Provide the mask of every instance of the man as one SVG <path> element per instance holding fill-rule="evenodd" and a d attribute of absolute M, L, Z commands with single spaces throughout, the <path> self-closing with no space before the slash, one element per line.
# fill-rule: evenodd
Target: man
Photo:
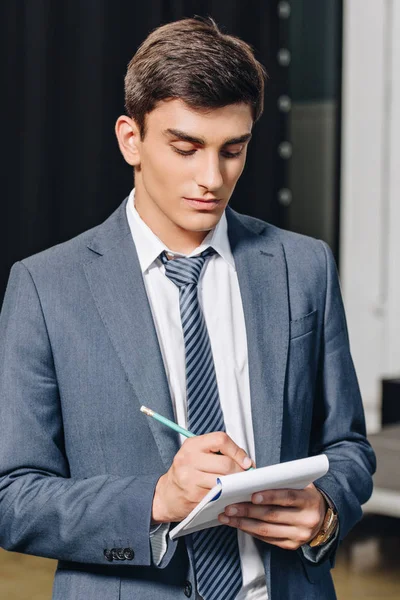
<path fill-rule="evenodd" d="M 125 81 L 127 115 L 116 120 L 116 136 L 125 161 L 134 168 L 135 189 L 106 222 L 72 240 L 13 265 L 0 321 L 1 409 L 0 543 L 6 549 L 59 559 L 52 598 L 65 600 L 202 598 L 206 600 L 281 599 L 330 599 L 335 597 L 330 573 L 338 543 L 361 516 L 361 504 L 369 498 L 375 458 L 366 439 L 362 405 L 351 358 L 337 274 L 331 252 L 324 242 L 284 231 L 231 210 L 227 205 L 244 165 L 253 126 L 262 111 L 264 72 L 249 48 L 242 40 L 222 34 L 212 20 L 186 19 L 160 27 L 149 35 L 130 62 Z M 183 519 L 221 475 L 313 455 L 324 452 L 330 459 L 329 473 L 303 490 L 259 491 L 250 502 L 229 507 L 220 517 L 221 525 L 173 542 L 168 539 L 169 526 Z M 182 444 L 176 434 L 139 412 L 143 404 L 197 433 Z"/>

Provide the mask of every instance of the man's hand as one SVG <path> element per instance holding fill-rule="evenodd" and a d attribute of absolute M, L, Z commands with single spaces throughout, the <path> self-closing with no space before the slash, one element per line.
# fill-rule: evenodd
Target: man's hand
<path fill-rule="evenodd" d="M 236 445 L 230 437 L 224 432 L 214 432 L 187 439 L 177 453 L 169 470 L 159 480 L 156 486 L 152 508 L 152 522 L 155 523 L 179 521 L 186 517 L 198 503 L 215 484 L 218 476 L 244 471 L 254 464 L 243 449 Z"/>
<path fill-rule="evenodd" d="M 227 506 L 224 513 L 219 516 L 220 522 L 237 528 L 261 540 L 285 549 L 291 549 L 295 550 L 315 537 L 322 525 L 327 508 L 326 502 L 322 495 L 314 485 L 311 484 L 302 490 L 285 489 L 281 490 L 270 490 L 253 494 L 251 502 Z"/>

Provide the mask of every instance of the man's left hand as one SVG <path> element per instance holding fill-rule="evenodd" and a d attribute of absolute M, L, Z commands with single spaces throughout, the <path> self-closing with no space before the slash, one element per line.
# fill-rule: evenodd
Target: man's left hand
<path fill-rule="evenodd" d="M 269 490 L 257 493 L 252 496 L 251 502 L 229 505 L 219 517 L 220 522 L 239 529 L 265 542 L 287 549 L 295 550 L 315 537 L 323 523 L 327 508 L 326 500 L 314 485 L 311 484 L 302 490 L 287 489 L 277 490 Z"/>

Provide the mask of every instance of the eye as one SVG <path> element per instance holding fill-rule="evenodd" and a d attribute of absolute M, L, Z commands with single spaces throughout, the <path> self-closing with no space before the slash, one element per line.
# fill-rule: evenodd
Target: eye
<path fill-rule="evenodd" d="M 221 153 L 224 157 L 229 158 L 235 158 L 240 156 L 243 152 L 243 147 L 242 149 L 236 152 L 222 151 Z"/>
<path fill-rule="evenodd" d="M 182 150 L 174 146 L 172 146 L 173 151 L 183 156 L 189 156 L 193 155 L 196 151 L 196 149 L 188 150 Z"/>
<path fill-rule="evenodd" d="M 227 158 L 235 158 L 240 156 L 243 152 L 245 146 L 243 145 L 237 145 L 231 147 L 230 150 L 226 149 L 222 150 L 221 154 Z"/>
<path fill-rule="evenodd" d="M 241 156 L 244 150 L 245 146 L 241 144 L 241 146 L 232 147 L 232 150 L 222 149 L 221 151 L 221 155 L 226 158 L 231 159 L 237 158 L 237 157 Z M 178 154 L 185 157 L 193 156 L 196 152 L 198 148 L 193 148 L 185 150 L 186 149 L 179 148 L 173 145 L 172 146 L 172 150 Z"/>

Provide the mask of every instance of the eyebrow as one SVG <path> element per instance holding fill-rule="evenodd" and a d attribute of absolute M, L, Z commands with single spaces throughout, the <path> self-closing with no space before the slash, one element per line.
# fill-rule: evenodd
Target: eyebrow
<path fill-rule="evenodd" d="M 206 141 L 204 138 L 192 136 L 181 130 L 169 128 L 162 133 L 168 137 L 174 137 L 180 140 L 195 144 L 206 145 Z M 247 142 L 251 139 L 252 135 L 251 133 L 247 133 L 237 137 L 226 140 L 223 144 L 223 146 Z"/>

